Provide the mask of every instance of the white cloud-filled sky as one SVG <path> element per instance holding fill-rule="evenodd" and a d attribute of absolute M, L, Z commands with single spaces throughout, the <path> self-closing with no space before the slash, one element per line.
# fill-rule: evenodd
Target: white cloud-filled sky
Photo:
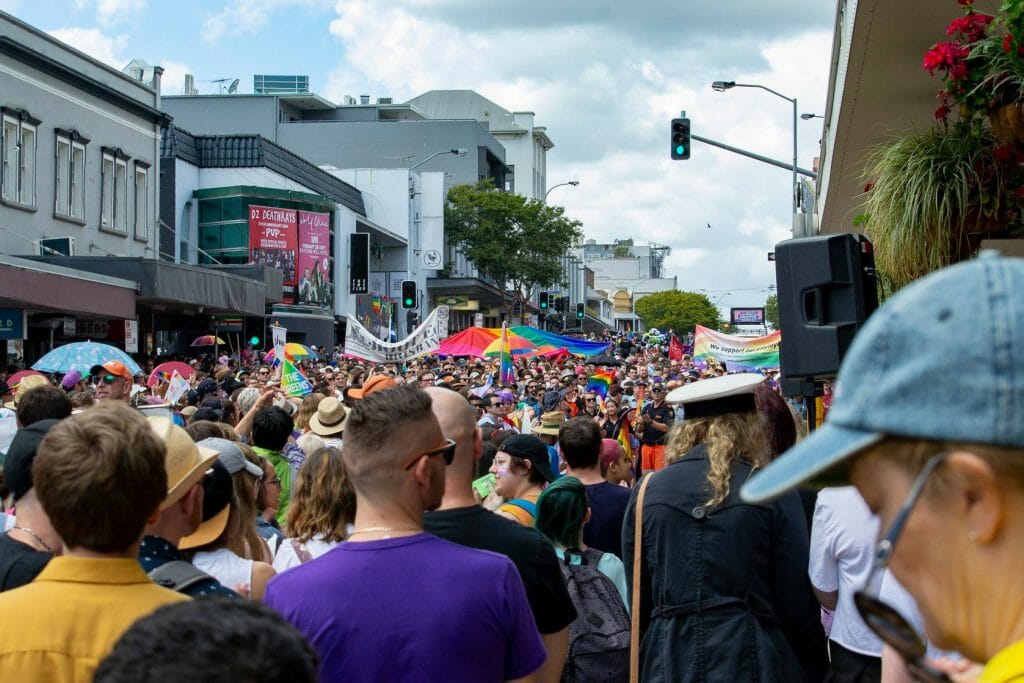
<path fill-rule="evenodd" d="M 185 73 L 194 73 L 200 93 L 218 92 L 217 78 L 241 78 L 240 92 L 251 92 L 253 73 L 309 74 L 312 90 L 336 102 L 344 95 L 390 96 L 399 103 L 430 89 L 474 89 L 509 110 L 534 112 L 556 146 L 548 154 L 548 185 L 579 179 L 579 187 L 559 187 L 548 198 L 583 223 L 586 236 L 602 242 L 631 237 L 641 244 L 651 241 L 671 246 L 666 275 L 677 276 L 681 290 L 706 290 L 719 307 L 761 305 L 775 276 L 766 254 L 790 234 L 791 178 L 789 172 L 696 142 L 690 161 L 669 160 L 669 120 L 685 109 L 695 134 L 788 162 L 792 152 L 792 104 L 761 90 L 742 87 L 718 94 L 709 87 L 714 79 L 760 84 L 799 100 L 799 112 L 822 114 L 826 98 L 835 3 L 829 0 L 640 0 L 632 4 L 609 0 L 514 1 L 500 4 L 465 0 L 406 0 L 400 4 L 373 0 L 99 0 L 0 0 L 0 8 L 119 69 L 136 57 L 165 67 L 165 93 L 179 94 Z M 821 134 L 821 119 L 798 120 L 799 166 L 811 168 Z"/>

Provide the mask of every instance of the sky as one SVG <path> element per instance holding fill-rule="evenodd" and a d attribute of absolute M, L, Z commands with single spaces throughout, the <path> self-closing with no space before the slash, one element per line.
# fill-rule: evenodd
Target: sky
<path fill-rule="evenodd" d="M 823 114 L 827 93 L 835 3 L 828 0 L 636 0 L 512 0 L 501 4 L 466 0 L 172 0 L 0 0 L 0 8 L 120 70 L 134 57 L 165 67 L 164 94 L 180 94 L 185 73 L 193 73 L 200 93 L 218 93 L 218 79 L 240 79 L 239 92 L 252 92 L 253 73 L 308 74 L 312 91 L 338 103 L 344 95 L 388 96 L 400 103 L 431 89 L 473 89 L 511 111 L 535 111 L 535 125 L 545 126 L 555 146 L 548 154 L 548 187 L 574 179 L 581 184 L 556 188 L 548 199 L 582 222 L 585 236 L 602 243 L 625 238 L 671 246 L 665 275 L 677 277 L 680 290 L 704 291 L 720 309 L 762 305 L 776 277 L 767 255 L 791 230 L 791 174 L 787 171 L 696 142 L 689 161 L 672 161 L 669 156 L 669 121 L 685 109 L 695 134 L 787 162 L 792 156 L 792 104 L 754 87 L 714 93 L 709 84 L 716 79 L 763 85 L 798 100 L 800 113 Z M 819 152 L 822 119 L 798 120 L 798 165 L 808 169 Z"/>

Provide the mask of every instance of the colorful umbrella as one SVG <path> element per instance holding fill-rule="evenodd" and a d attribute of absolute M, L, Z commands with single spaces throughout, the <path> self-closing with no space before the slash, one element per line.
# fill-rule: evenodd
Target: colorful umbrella
<path fill-rule="evenodd" d="M 125 365 L 133 375 L 142 372 L 140 366 L 126 353 L 121 349 L 105 344 L 90 341 L 70 343 L 56 348 L 46 354 L 35 363 L 31 368 L 44 372 L 52 372 L 65 373 L 75 370 L 84 375 L 88 373 L 91 367 L 115 360 Z"/>
<path fill-rule="evenodd" d="M 310 348 L 302 344 L 294 342 L 289 342 L 285 344 L 285 356 L 290 359 L 318 358 L 318 355 Z M 264 357 L 265 362 L 275 359 L 275 352 L 272 348 Z"/>
<path fill-rule="evenodd" d="M 192 347 L 202 347 L 207 346 L 226 345 L 225 341 L 214 335 L 203 335 L 195 339 L 191 344 Z"/>
<path fill-rule="evenodd" d="M 195 371 L 193 367 L 181 361 L 167 361 L 156 366 L 150 374 L 146 382 L 147 386 L 152 387 L 156 386 L 162 382 L 168 383 L 176 370 L 183 379 L 188 379 L 193 375 Z"/>
<path fill-rule="evenodd" d="M 511 332 L 506 332 L 507 342 L 513 355 L 525 355 L 535 353 L 538 349 L 532 342 Z M 502 351 L 501 345 L 503 341 L 498 337 L 488 345 L 484 350 L 482 355 L 488 357 L 496 357 L 500 355 Z"/>
<path fill-rule="evenodd" d="M 6 381 L 9 387 L 14 387 L 23 379 L 28 376 L 38 375 L 45 377 L 42 373 L 35 370 L 21 370 L 10 375 Z"/>
<path fill-rule="evenodd" d="M 483 328 L 471 327 L 447 338 L 441 342 L 438 354 L 452 356 L 468 356 L 481 357 L 485 349 L 499 337 L 500 329 Z"/>

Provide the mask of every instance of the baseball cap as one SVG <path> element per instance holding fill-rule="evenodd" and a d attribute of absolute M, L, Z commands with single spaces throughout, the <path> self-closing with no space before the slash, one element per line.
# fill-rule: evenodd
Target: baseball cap
<path fill-rule="evenodd" d="M 396 388 L 398 385 L 387 375 L 380 374 L 373 376 L 366 380 L 362 387 L 349 390 L 348 397 L 355 399 L 362 399 L 366 396 L 375 392 Z"/>
<path fill-rule="evenodd" d="M 196 388 L 197 393 L 200 401 L 208 394 L 212 394 L 216 395 L 220 388 L 216 380 L 208 378 L 201 381 Z"/>
<path fill-rule="evenodd" d="M 61 383 L 61 387 L 67 391 L 72 390 L 82 379 L 81 373 L 76 370 L 72 370 L 63 376 Z"/>
<path fill-rule="evenodd" d="M 130 370 L 120 361 L 113 360 L 105 363 L 92 366 L 89 371 L 90 376 L 95 377 L 99 375 L 108 374 L 114 375 L 122 378 L 129 382 L 133 382 L 133 376 Z"/>
<path fill-rule="evenodd" d="M 872 315 L 854 339 L 839 370 L 826 423 L 744 484 L 740 495 L 749 502 L 764 501 L 804 482 L 826 485 L 844 482 L 849 459 L 889 436 L 926 440 L 985 444 L 1024 449 L 1024 421 L 1019 418 L 1024 401 L 1024 301 L 1024 259 L 999 257 L 996 252 L 985 250 L 976 259 L 937 271 L 905 287 Z M 967 371 L 948 372 L 951 361 Z"/>
<path fill-rule="evenodd" d="M 515 434 L 503 440 L 498 449 L 509 455 L 531 461 L 534 469 L 540 473 L 547 483 L 553 482 L 555 477 L 551 470 L 548 450 L 546 445 L 536 437 L 531 435 Z"/>
<path fill-rule="evenodd" d="M 196 531 L 180 540 L 178 546 L 182 551 L 207 545 L 220 537 L 227 525 L 230 513 L 230 505 L 234 498 L 233 480 L 226 467 L 215 458 L 203 478 L 204 499 L 203 503 L 202 522 Z"/>
<path fill-rule="evenodd" d="M 230 474 L 234 474 L 244 469 L 248 473 L 258 478 L 264 475 L 263 469 L 258 465 L 249 461 L 245 456 L 237 444 L 227 439 L 216 437 L 210 437 L 197 442 L 197 446 L 205 448 L 216 452 L 219 462 L 225 466 Z"/>
<path fill-rule="evenodd" d="M 182 498 L 189 489 L 201 478 L 218 456 L 215 450 L 196 444 L 185 430 L 166 417 L 148 417 L 147 421 L 154 432 L 165 444 L 165 467 L 168 483 L 168 492 L 161 506 L 162 510 L 168 508 Z"/>
<path fill-rule="evenodd" d="M 47 419 L 38 421 L 18 431 L 15 435 L 8 449 L 3 462 L 3 467 L 5 482 L 16 502 L 33 487 L 32 472 L 32 466 L 39 444 L 51 428 L 60 421 L 53 419 Z"/>

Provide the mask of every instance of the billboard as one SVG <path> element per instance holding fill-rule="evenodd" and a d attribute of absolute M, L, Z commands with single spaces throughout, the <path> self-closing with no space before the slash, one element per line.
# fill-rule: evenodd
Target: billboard
<path fill-rule="evenodd" d="M 298 287 L 297 296 L 299 303 L 326 305 L 330 305 L 330 213 L 300 211 L 298 213 L 298 243 L 297 266 Z"/>
<path fill-rule="evenodd" d="M 284 303 L 295 303 L 297 286 L 296 261 L 298 234 L 298 219 L 296 210 L 252 205 L 249 209 L 249 238 L 250 262 L 280 269 L 283 273 Z"/>
<path fill-rule="evenodd" d="M 765 321 L 765 309 L 761 307 L 759 308 L 730 308 L 730 322 L 734 325 L 764 325 Z"/>

